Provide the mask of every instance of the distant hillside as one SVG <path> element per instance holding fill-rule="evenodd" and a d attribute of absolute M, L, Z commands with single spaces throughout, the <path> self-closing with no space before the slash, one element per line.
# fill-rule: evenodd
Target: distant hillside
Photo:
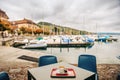
<path fill-rule="evenodd" d="M 100 32 L 96 34 L 107 35 L 120 35 L 120 33 L 116 33 L 110 32 Z"/>
<path fill-rule="evenodd" d="M 42 24 L 50 26 L 54 24 L 46 22 L 40 22 L 37 24 L 42 25 L 44 25 Z"/>
<path fill-rule="evenodd" d="M 90 32 L 84 31 L 79 30 L 67 27 L 54 24 L 46 22 L 39 22 L 38 25 L 39 27 L 44 29 L 44 33 L 49 32 L 52 34 L 68 34 L 77 35 L 82 34 L 80 35 L 86 34 L 90 34 Z"/>

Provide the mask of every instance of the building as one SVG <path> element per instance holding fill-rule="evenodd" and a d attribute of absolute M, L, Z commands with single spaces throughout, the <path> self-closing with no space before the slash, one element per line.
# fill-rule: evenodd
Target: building
<path fill-rule="evenodd" d="M 16 26 L 16 30 L 21 31 L 23 32 L 21 33 L 36 33 L 36 31 L 40 29 L 37 25 L 36 23 L 35 23 L 31 20 L 25 18 L 22 20 L 13 21 L 11 22 L 12 26 Z"/>
<path fill-rule="evenodd" d="M 6 13 L 2 10 L 0 8 L 0 20 L 8 20 L 9 18 Z"/>
<path fill-rule="evenodd" d="M 4 11 L 0 9 L 0 31 L 5 31 L 5 30 L 10 28 L 9 25 L 10 27 L 10 22 L 8 21 L 9 17 L 7 15 Z"/>
<path fill-rule="evenodd" d="M 32 21 L 25 18 L 22 20 L 14 21 L 10 22 L 13 23 L 11 24 L 18 27 L 19 28 L 24 27 L 25 28 L 38 29 L 39 28 L 36 23 L 35 23 Z"/>

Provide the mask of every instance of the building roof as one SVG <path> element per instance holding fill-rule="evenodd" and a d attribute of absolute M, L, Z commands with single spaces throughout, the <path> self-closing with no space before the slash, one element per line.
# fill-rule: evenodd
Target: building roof
<path fill-rule="evenodd" d="M 36 23 L 35 23 L 31 20 L 24 18 L 23 20 L 13 21 L 12 20 L 12 24 L 26 24 L 24 23 L 29 24 L 35 24 L 36 26 Z"/>
<path fill-rule="evenodd" d="M 0 17 L 2 17 L 6 19 L 10 19 L 9 18 L 5 12 L 4 11 L 0 9 Z"/>

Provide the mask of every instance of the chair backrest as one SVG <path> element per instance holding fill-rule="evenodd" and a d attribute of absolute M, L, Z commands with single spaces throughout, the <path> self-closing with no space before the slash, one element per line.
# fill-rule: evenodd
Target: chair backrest
<path fill-rule="evenodd" d="M 43 66 L 55 63 L 57 63 L 57 60 L 56 56 L 51 55 L 47 55 L 45 56 L 41 56 L 39 59 L 39 65 L 37 66 Z"/>
<path fill-rule="evenodd" d="M 10 80 L 9 77 L 9 75 L 5 72 L 0 72 L 0 80 Z"/>
<path fill-rule="evenodd" d="M 120 80 L 120 74 L 117 75 L 117 80 Z"/>
<path fill-rule="evenodd" d="M 96 57 L 92 55 L 80 55 L 78 59 L 78 67 L 91 71 L 97 73 L 96 62 Z"/>

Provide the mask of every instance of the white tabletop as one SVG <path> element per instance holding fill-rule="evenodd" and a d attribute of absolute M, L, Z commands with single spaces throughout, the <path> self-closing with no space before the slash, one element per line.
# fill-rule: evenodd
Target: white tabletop
<path fill-rule="evenodd" d="M 34 68 L 28 70 L 33 77 L 37 80 L 83 80 L 93 75 L 94 73 L 84 69 L 74 66 L 64 62 L 59 62 L 61 63 L 57 63 L 50 65 L 40 67 Z M 74 69 L 74 70 L 76 74 L 76 78 L 51 78 L 51 76 L 50 75 L 53 68 L 59 68 L 59 66 L 64 66 L 66 68 L 70 68 Z"/>

